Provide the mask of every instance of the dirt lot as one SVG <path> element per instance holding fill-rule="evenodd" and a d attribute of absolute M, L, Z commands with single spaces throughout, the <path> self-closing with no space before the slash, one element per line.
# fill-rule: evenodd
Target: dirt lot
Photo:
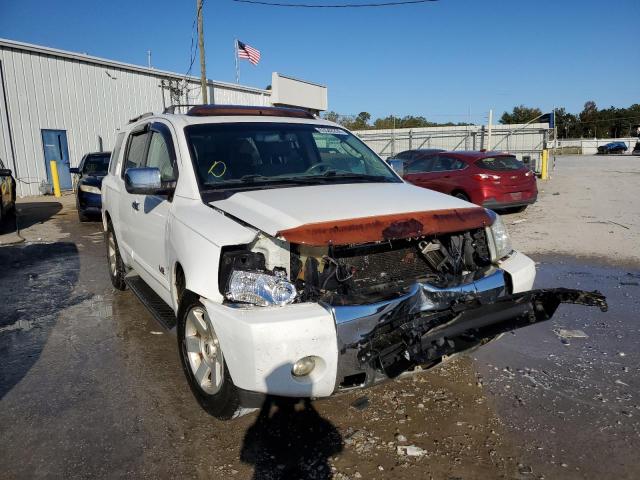
<path fill-rule="evenodd" d="M 638 348 L 640 308 L 640 201 L 635 193 L 640 172 L 639 157 L 560 157 L 552 180 L 541 184 L 541 201 L 523 213 L 504 216 L 517 246 L 540 262 L 537 286 L 561 286 L 600 290 L 609 297 L 610 312 L 564 305 L 552 321 L 520 330 L 444 366 L 358 393 L 312 402 L 266 404 L 261 411 L 224 424 L 206 415 L 193 400 L 180 368 L 174 337 L 163 332 L 130 292 L 115 292 L 109 283 L 99 223 L 78 224 L 72 197 L 25 199 L 19 204 L 20 237 L 5 227 L 0 246 L 0 478 L 60 477 L 325 479 L 592 478 L 639 478 L 637 452 L 640 445 L 640 352 Z"/>

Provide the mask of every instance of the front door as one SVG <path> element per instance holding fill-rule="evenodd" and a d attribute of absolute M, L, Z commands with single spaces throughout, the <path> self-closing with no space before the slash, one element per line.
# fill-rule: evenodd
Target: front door
<path fill-rule="evenodd" d="M 66 131 L 62 130 L 42 130 L 42 139 L 44 151 L 44 156 L 48 182 L 52 185 L 53 183 L 51 175 L 50 161 L 56 161 L 59 180 L 61 190 L 70 190 L 72 187 L 68 149 L 67 142 Z"/>
<path fill-rule="evenodd" d="M 157 293 L 165 299 L 167 303 L 171 303 L 170 290 L 170 267 L 167 263 L 166 250 L 167 225 L 171 203 L 170 197 L 154 195 L 138 195 L 139 208 L 135 212 L 136 235 L 133 239 L 133 245 L 134 257 L 138 265 L 144 270 L 143 279 L 152 286 L 158 285 L 165 289 L 162 293 L 156 289 Z M 172 136 L 168 126 L 157 121 L 151 127 L 149 143 L 145 166 L 159 169 L 163 184 L 169 184 L 177 181 L 178 172 L 176 164 L 176 156 Z"/>

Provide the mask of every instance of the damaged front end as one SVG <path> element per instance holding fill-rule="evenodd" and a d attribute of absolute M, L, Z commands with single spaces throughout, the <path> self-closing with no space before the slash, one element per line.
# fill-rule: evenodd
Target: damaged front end
<path fill-rule="evenodd" d="M 251 245 L 223 248 L 219 275 L 221 291 L 227 300 L 257 306 L 285 305 L 295 303 L 317 303 L 332 314 L 336 326 L 338 357 L 336 391 L 369 386 L 388 378 L 392 378 L 416 366 L 432 367 L 450 355 L 487 343 L 502 333 L 550 319 L 561 302 L 607 308 L 606 299 L 599 293 L 565 289 L 521 291 L 531 287 L 535 273 L 533 262 L 525 256 L 513 251 L 504 225 L 494 213 L 478 208 L 467 212 L 445 211 L 417 214 L 304 226 L 272 236 L 260 233 Z M 518 257 L 521 263 L 519 272 L 506 266 Z"/>
<path fill-rule="evenodd" d="M 565 303 L 599 307 L 603 311 L 607 310 L 606 298 L 599 293 L 560 288 L 537 290 L 502 296 L 500 284 L 501 275 L 496 273 L 488 280 L 476 282 L 466 290 L 435 290 L 429 285 L 419 285 L 409 294 L 395 301 L 378 304 L 366 310 L 357 311 L 350 307 L 338 306 L 332 308 L 337 324 L 341 362 L 341 370 L 338 381 L 338 388 L 360 387 L 372 384 L 387 377 L 392 378 L 417 365 L 429 367 L 438 363 L 446 356 L 484 344 L 502 333 L 550 319 L 560 304 Z M 449 307 L 440 308 L 449 301 Z"/>

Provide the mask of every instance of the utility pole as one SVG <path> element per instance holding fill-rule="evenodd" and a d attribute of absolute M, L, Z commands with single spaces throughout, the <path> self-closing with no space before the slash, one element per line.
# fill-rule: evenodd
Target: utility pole
<path fill-rule="evenodd" d="M 150 69 L 152 68 L 151 63 L 151 54 L 152 54 L 151 50 L 148 50 L 147 52 L 148 68 Z"/>
<path fill-rule="evenodd" d="M 203 28 L 203 21 L 202 6 L 203 0 L 196 0 L 197 6 L 198 37 L 198 46 L 200 53 L 201 82 L 202 104 L 208 104 L 207 87 L 205 57 L 204 35 Z"/>

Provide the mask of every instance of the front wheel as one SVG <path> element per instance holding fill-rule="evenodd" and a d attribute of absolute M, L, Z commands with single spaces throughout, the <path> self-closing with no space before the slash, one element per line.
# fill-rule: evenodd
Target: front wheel
<path fill-rule="evenodd" d="M 193 394 L 203 409 L 213 416 L 225 420 L 236 417 L 240 411 L 238 390 L 231 379 L 218 338 L 214 330 L 208 314 L 201 302 L 196 299 L 185 299 L 186 305 L 180 309 L 178 321 L 178 344 L 182 366 Z"/>

